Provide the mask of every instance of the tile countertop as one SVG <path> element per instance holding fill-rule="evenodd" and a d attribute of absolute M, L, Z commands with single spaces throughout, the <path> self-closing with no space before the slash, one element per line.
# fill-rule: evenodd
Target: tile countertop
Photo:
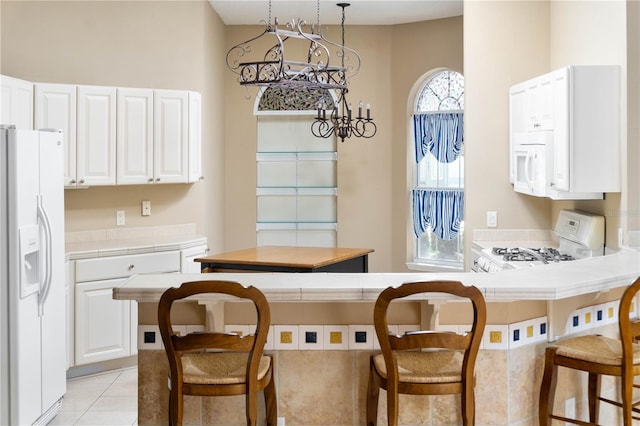
<path fill-rule="evenodd" d="M 627 286 L 640 276 L 640 251 L 625 250 L 615 254 L 535 267 L 490 273 L 374 273 L 352 274 L 320 273 L 268 273 L 252 274 L 230 273 L 196 274 L 134 275 L 121 286 L 113 289 L 113 298 L 120 300 L 136 300 L 140 302 L 156 302 L 166 288 L 179 286 L 183 282 L 195 280 L 220 279 L 238 281 L 246 285 L 253 285 L 262 290 L 270 301 L 374 301 L 382 289 L 405 282 L 424 280 L 459 280 L 468 285 L 474 285 L 482 290 L 487 301 L 533 300 L 557 300 Z"/>
<path fill-rule="evenodd" d="M 163 251 L 180 250 L 188 248 L 207 244 L 207 238 L 196 234 L 181 234 L 176 235 L 139 236 L 132 238 L 98 240 L 71 242 L 66 242 L 65 247 L 66 259 L 71 260 L 89 258 L 147 253 Z"/>

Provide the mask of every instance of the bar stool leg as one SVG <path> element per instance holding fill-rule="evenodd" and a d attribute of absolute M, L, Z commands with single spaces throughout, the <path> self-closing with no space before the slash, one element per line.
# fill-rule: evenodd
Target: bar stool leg
<path fill-rule="evenodd" d="M 588 397 L 589 419 L 591 423 L 597 424 L 599 416 L 599 400 L 601 385 L 601 375 L 594 373 L 589 373 L 588 378 Z"/>
<path fill-rule="evenodd" d="M 367 405 L 366 410 L 367 422 L 367 426 L 376 426 L 377 422 L 378 406 L 379 395 L 380 385 L 381 384 L 380 379 L 375 371 L 375 368 L 373 364 L 373 357 L 371 357 L 370 362 L 370 368 L 368 385 L 367 396 Z"/>
<path fill-rule="evenodd" d="M 551 347 L 547 347 L 545 351 L 545 360 L 543 378 L 542 378 L 539 402 L 539 422 L 540 426 L 548 426 L 551 424 L 550 420 L 550 416 L 553 412 L 553 408 L 555 395 L 555 391 L 557 383 L 557 367 L 555 363 L 555 356 L 557 348 Z"/>

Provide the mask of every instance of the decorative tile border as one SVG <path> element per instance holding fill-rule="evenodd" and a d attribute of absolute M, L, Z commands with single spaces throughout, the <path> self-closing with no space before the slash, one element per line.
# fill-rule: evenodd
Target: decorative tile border
<path fill-rule="evenodd" d="M 265 350 L 379 350 L 380 346 L 373 325 L 271 325 Z M 486 324 L 480 349 L 491 350 L 509 350 L 532 344 L 548 341 L 548 320 L 546 316 L 506 325 Z M 617 323 L 619 300 L 577 309 L 568 316 L 565 335 L 583 332 L 605 325 Z M 141 324 L 138 328 L 138 349 L 163 349 L 161 340 L 157 326 Z M 470 330 L 470 324 L 437 324 L 436 331 L 450 331 L 462 334 Z M 255 332 L 255 325 L 237 325 L 229 324 L 224 327 L 224 331 L 245 335 Z M 398 334 L 419 330 L 419 325 L 389 325 L 389 331 Z M 204 326 L 192 325 L 175 325 L 174 330 L 179 333 L 185 333 L 204 330 Z M 634 299 L 630 318 L 640 318 L 640 301 Z"/>

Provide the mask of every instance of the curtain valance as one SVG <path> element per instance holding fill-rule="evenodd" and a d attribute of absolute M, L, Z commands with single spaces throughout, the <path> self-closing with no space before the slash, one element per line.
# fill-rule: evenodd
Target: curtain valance
<path fill-rule="evenodd" d="M 458 157 L 463 147 L 464 142 L 463 119 L 463 112 L 458 113 L 440 113 L 418 114 L 414 114 L 414 128 L 415 158 L 418 164 L 429 151 L 440 163 L 449 163 L 455 161 Z"/>

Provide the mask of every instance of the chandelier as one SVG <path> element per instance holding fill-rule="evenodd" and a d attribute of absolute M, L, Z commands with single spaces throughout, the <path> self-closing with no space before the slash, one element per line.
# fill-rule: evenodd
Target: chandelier
<path fill-rule="evenodd" d="M 312 134 L 317 137 L 328 138 L 335 134 L 343 143 L 345 138 L 355 137 L 372 138 L 376 133 L 377 127 L 371 116 L 371 109 L 368 103 L 366 107 L 366 116 L 363 116 L 363 102 L 359 101 L 358 111 L 358 115 L 354 118 L 351 104 L 347 101 L 346 96 L 348 89 L 346 85 L 339 89 L 339 96 L 332 109 L 328 119 L 327 116 L 326 106 L 318 105 L 317 115 L 311 127 Z M 338 3 L 337 5 L 342 8 L 342 18 L 341 23 L 342 43 L 343 49 L 345 44 L 345 34 L 344 30 L 345 18 L 345 8 L 349 6 L 349 3 Z M 344 68 L 345 52 L 341 51 L 342 65 Z"/>
<path fill-rule="evenodd" d="M 307 22 L 299 18 L 287 22 L 286 29 L 280 28 L 277 17 L 271 24 L 271 0 L 269 0 L 269 14 L 267 22 L 261 21 L 265 26 L 264 31 L 259 35 L 232 47 L 227 53 L 226 59 L 227 67 L 238 76 L 239 83 L 244 86 L 260 86 L 284 88 L 321 89 L 341 89 L 347 87 L 347 78 L 358 73 L 360 66 L 360 57 L 354 50 L 326 39 L 322 33 L 320 23 L 319 0 L 317 0 L 317 23 L 310 26 L 310 32 L 304 30 Z M 336 66 L 331 62 L 331 48 L 338 48 L 337 54 L 342 57 L 341 66 Z M 263 42 L 269 47 L 262 56 L 254 55 L 254 45 Z M 305 57 L 291 57 L 298 52 L 304 52 L 305 48 L 295 47 L 301 43 L 308 44 Z M 345 67 L 345 60 L 349 61 Z"/>
<path fill-rule="evenodd" d="M 311 129 L 315 137 L 329 138 L 334 134 L 342 140 L 351 136 L 369 138 L 376 134 L 376 126 L 371 117 L 370 106 L 367 105 L 366 116 L 362 115 L 362 102 L 359 103 L 358 114 L 354 119 L 351 106 L 345 98 L 348 91 L 348 79 L 356 75 L 360 68 L 360 57 L 356 51 L 346 46 L 344 33 L 345 9 L 350 3 L 337 3 L 342 9 L 342 19 L 341 23 L 342 41 L 338 44 L 325 38 L 320 25 L 320 0 L 317 0 L 317 23 L 310 26 L 310 31 L 305 31 L 306 21 L 299 18 L 288 22 L 285 29 L 278 27 L 277 17 L 271 24 L 271 0 L 268 1 L 268 22 L 260 21 L 266 27 L 261 34 L 234 46 L 227 52 L 226 61 L 228 69 L 237 74 L 240 85 L 266 87 L 284 89 L 303 89 L 307 90 L 332 89 L 338 92 L 338 98 L 334 105 L 317 105 L 318 112 Z M 254 54 L 254 45 L 267 42 L 267 51 L 259 57 Z M 340 59 L 340 64 L 336 64 L 331 55 L 332 49 L 336 49 L 334 55 Z M 303 57 L 292 58 L 295 52 L 306 52 Z M 306 48 L 295 48 L 296 43 L 309 44 Z"/>

